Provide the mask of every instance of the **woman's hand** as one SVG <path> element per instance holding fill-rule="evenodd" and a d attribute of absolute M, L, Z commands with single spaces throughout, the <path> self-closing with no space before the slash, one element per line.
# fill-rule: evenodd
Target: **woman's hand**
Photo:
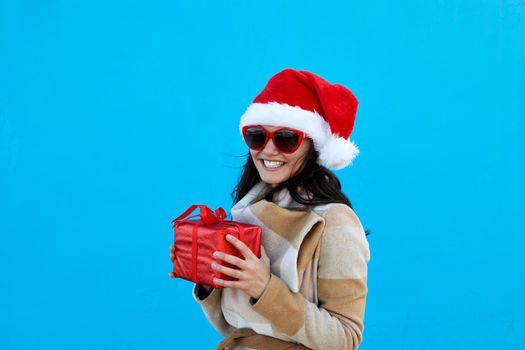
<path fill-rule="evenodd" d="M 220 272 L 237 279 L 236 281 L 231 281 L 215 278 L 213 282 L 224 287 L 237 288 L 242 290 L 251 297 L 255 299 L 259 299 L 270 280 L 270 260 L 261 244 L 261 256 L 260 260 L 242 241 L 229 234 L 225 237 L 242 255 L 246 259 L 241 259 L 237 257 L 217 251 L 213 254 L 215 258 L 220 259 L 237 267 L 238 269 L 229 268 L 216 263 L 212 263 L 212 268 Z"/>
<path fill-rule="evenodd" d="M 174 263 L 175 257 L 175 249 L 174 245 L 171 245 L 170 248 L 170 259 L 172 263 Z M 170 272 L 169 275 L 169 277 L 174 277 L 174 273 L 172 272 Z"/>

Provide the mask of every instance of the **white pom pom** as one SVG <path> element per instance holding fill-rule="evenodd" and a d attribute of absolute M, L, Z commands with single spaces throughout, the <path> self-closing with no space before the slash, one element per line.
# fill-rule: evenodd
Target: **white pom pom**
<path fill-rule="evenodd" d="M 348 166 L 359 153 L 359 149 L 357 147 L 353 142 L 342 137 L 331 137 L 320 150 L 319 155 L 319 163 L 328 167 L 333 168 L 337 170 Z"/>

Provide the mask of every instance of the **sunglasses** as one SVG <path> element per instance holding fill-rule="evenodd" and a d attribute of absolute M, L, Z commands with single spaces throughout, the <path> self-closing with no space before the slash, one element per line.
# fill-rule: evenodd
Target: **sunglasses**
<path fill-rule="evenodd" d="M 250 125 L 242 127 L 243 136 L 246 143 L 249 148 L 256 151 L 260 150 L 264 148 L 269 139 L 272 139 L 273 143 L 278 150 L 283 153 L 293 153 L 299 148 L 305 136 L 305 132 L 290 128 L 280 128 L 273 131 L 269 131 L 260 125 Z"/>

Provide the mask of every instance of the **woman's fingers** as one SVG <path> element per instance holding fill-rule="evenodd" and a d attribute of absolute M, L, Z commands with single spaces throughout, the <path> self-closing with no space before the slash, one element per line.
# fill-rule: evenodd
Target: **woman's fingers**
<path fill-rule="evenodd" d="M 170 248 L 170 260 L 173 262 L 175 258 L 175 249 L 174 245 L 171 245 Z"/>
<path fill-rule="evenodd" d="M 257 258 L 253 253 L 248 246 L 238 239 L 232 235 L 227 233 L 226 238 L 235 248 L 237 248 L 246 259 L 253 259 L 253 258 L 257 259 Z"/>
<path fill-rule="evenodd" d="M 175 250 L 174 245 L 171 245 L 170 248 L 170 259 L 173 263 L 175 257 L 174 252 Z M 174 272 L 169 272 L 168 276 L 171 278 L 174 278 L 175 277 Z"/>
<path fill-rule="evenodd" d="M 239 279 L 241 276 L 241 271 L 236 269 L 233 269 L 216 263 L 212 263 L 212 268 L 216 270 L 232 277 L 235 278 Z"/>
<path fill-rule="evenodd" d="M 267 255 L 263 245 L 261 243 L 261 258 L 264 262 L 269 263 L 270 259 L 269 259 L 268 255 Z"/>
<path fill-rule="evenodd" d="M 214 257 L 225 261 L 240 268 L 242 270 L 245 265 L 245 260 L 239 258 L 231 255 L 216 251 L 213 255 Z"/>

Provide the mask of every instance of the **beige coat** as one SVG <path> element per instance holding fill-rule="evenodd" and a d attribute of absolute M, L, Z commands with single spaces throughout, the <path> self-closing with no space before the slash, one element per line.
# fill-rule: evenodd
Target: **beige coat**
<path fill-rule="evenodd" d="M 257 302 L 252 305 L 249 296 L 240 290 L 231 288 L 215 289 L 203 301 L 196 296 L 196 284 L 193 291 L 194 298 L 201 306 L 208 320 L 225 338 L 216 348 L 220 349 L 357 349 L 363 338 L 365 306 L 367 293 L 367 265 L 370 259 L 369 245 L 359 219 L 351 208 L 343 204 L 331 204 L 312 207 L 302 206 L 293 200 L 287 190 L 283 190 L 272 202 L 264 200 L 254 201 L 258 195 L 268 190 L 268 185 L 260 182 L 232 208 L 233 220 L 262 226 L 262 243 L 271 261 L 271 276 L 269 284 Z"/>

